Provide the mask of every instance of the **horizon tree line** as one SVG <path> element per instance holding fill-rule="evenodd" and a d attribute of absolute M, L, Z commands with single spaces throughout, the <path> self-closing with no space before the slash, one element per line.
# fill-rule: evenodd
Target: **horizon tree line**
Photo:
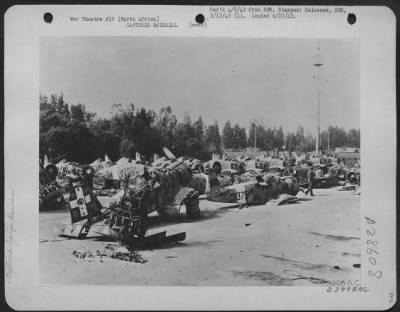
<path fill-rule="evenodd" d="M 238 150 L 254 147 L 255 133 L 257 142 L 257 149 L 268 151 L 275 150 L 280 151 L 284 149 L 291 152 L 307 152 L 315 150 L 315 137 L 309 133 L 305 133 L 303 126 L 298 126 L 297 132 L 289 132 L 285 134 L 282 127 L 276 128 L 268 128 L 262 125 L 252 124 L 248 131 L 237 123 L 233 125 L 230 120 L 226 121 L 221 132 L 217 121 L 209 125 L 205 125 L 200 115 L 193 123 L 189 113 L 185 113 L 183 120 L 179 122 L 171 107 L 167 106 L 160 109 L 158 113 L 150 109 L 139 108 L 132 104 L 124 106 L 120 104 L 113 104 L 111 118 L 95 118 L 96 114 L 87 110 L 84 104 L 69 104 L 65 102 L 63 95 L 52 94 L 50 97 L 40 94 L 40 140 L 39 145 L 41 158 L 46 154 L 53 161 L 58 161 L 64 158 L 83 163 L 88 163 L 107 154 L 111 159 L 116 160 L 122 157 L 134 157 L 137 151 L 149 159 L 155 154 L 161 155 L 163 146 L 168 147 L 175 155 L 192 157 L 204 160 L 210 159 L 213 153 L 221 154 L 225 149 Z M 328 146 L 328 133 L 330 149 L 346 146 L 353 147 L 360 147 L 360 129 L 351 129 L 346 131 L 342 128 L 330 126 L 327 130 L 321 131 L 321 149 L 326 150 Z"/>

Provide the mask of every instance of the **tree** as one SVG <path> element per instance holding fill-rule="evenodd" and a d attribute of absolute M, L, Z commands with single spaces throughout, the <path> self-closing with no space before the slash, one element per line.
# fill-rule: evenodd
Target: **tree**
<path fill-rule="evenodd" d="M 172 114 L 172 110 L 170 106 L 160 109 L 156 122 L 155 126 L 159 133 L 161 138 L 161 145 L 170 148 L 174 150 L 176 148 L 175 143 L 175 136 L 177 128 L 177 120 L 176 116 Z"/>
<path fill-rule="evenodd" d="M 120 156 L 125 157 L 129 157 L 133 158 L 136 152 L 136 149 L 135 144 L 126 138 L 122 140 L 120 144 Z"/>
<path fill-rule="evenodd" d="M 286 144 L 286 149 L 290 152 L 296 151 L 297 149 L 297 139 L 296 134 L 292 133 L 288 133 L 286 137 L 286 141 L 285 146 Z"/>
<path fill-rule="evenodd" d="M 240 149 L 245 149 L 247 140 L 245 128 L 239 128 L 241 127 L 237 124 L 236 123 L 232 130 L 232 147 L 237 150 Z"/>
<path fill-rule="evenodd" d="M 232 129 L 230 121 L 229 120 L 225 123 L 222 134 L 222 139 L 223 145 L 225 149 L 229 149 L 233 147 L 233 129 Z"/>
<path fill-rule="evenodd" d="M 247 140 L 246 129 L 244 128 L 240 128 L 239 135 L 239 142 L 240 142 L 239 144 L 240 148 L 244 149 L 245 147 L 246 149 L 247 144 Z"/>
<path fill-rule="evenodd" d="M 45 135 L 45 139 L 43 143 L 45 143 L 46 147 L 42 149 L 44 153 L 48 155 L 50 159 L 57 159 L 63 155 L 71 159 L 75 155 L 72 155 L 74 148 L 75 135 L 73 130 L 69 128 L 63 127 L 52 127 Z"/>
<path fill-rule="evenodd" d="M 210 153 L 221 153 L 221 138 L 219 133 L 219 129 L 217 121 L 215 121 L 214 124 L 208 126 L 206 130 L 206 135 L 205 142 L 207 147 L 207 151 Z"/>
<path fill-rule="evenodd" d="M 74 119 L 80 122 L 88 122 L 92 121 L 96 114 L 87 111 L 85 105 L 79 103 L 79 104 L 70 106 L 70 113 L 71 119 Z"/>
<path fill-rule="evenodd" d="M 347 133 L 347 140 L 346 145 L 350 147 L 360 147 L 360 130 L 358 129 L 359 130 L 354 129 L 350 129 Z"/>
<path fill-rule="evenodd" d="M 343 128 L 335 127 L 330 126 L 329 129 L 330 144 L 331 148 L 341 147 L 346 146 L 347 140 L 346 133 L 344 129 Z"/>
<path fill-rule="evenodd" d="M 284 135 L 282 127 L 279 127 L 279 129 L 275 129 L 274 127 L 273 134 L 273 148 L 277 150 L 277 154 L 281 150 L 284 144 Z"/>
<path fill-rule="evenodd" d="M 136 152 L 151 158 L 154 153 L 161 154 L 163 145 L 170 148 L 176 155 L 194 157 L 205 160 L 209 159 L 211 153 L 221 153 L 221 140 L 225 148 L 243 149 L 248 145 L 253 147 L 255 134 L 257 138 L 257 147 L 261 150 L 279 152 L 285 143 L 288 151 L 307 152 L 315 150 L 315 136 L 309 133 L 304 134 L 304 128 L 299 126 L 296 132 L 284 134 L 282 127 L 276 128 L 267 128 L 262 124 L 252 124 L 247 137 L 246 128 L 241 128 L 239 124 L 232 125 L 230 121 L 226 121 L 222 133 L 222 140 L 217 121 L 207 127 L 200 116 L 196 121 L 192 123 L 189 113 L 185 114 L 182 122 L 179 123 L 170 106 L 162 107 L 158 114 L 151 110 L 135 107 L 132 103 L 128 105 L 112 104 L 112 117 L 95 119 L 95 113 L 89 112 L 83 104 L 71 105 L 65 102 L 62 92 L 61 95 L 53 94 L 49 96 L 39 94 L 40 114 L 39 152 L 42 158 L 45 153 L 54 161 L 62 157 L 66 157 L 70 160 L 86 163 L 106 154 L 115 160 L 123 156 L 133 157 Z M 342 128 L 332 126 L 320 133 L 322 149 L 327 149 L 328 131 L 330 147 L 360 147 L 360 129 L 351 129 L 346 131 Z"/>
<path fill-rule="evenodd" d="M 329 136 L 329 146 L 331 150 L 337 147 L 355 147 L 360 148 L 360 130 L 354 129 L 350 129 L 346 132 L 343 128 L 329 126 L 327 130 L 323 130 L 321 133 L 321 144 L 323 149 L 327 151 L 328 145 L 328 134 Z"/>
<path fill-rule="evenodd" d="M 195 150 L 193 154 L 194 157 L 201 159 L 207 159 L 208 155 L 206 148 L 205 139 L 205 130 L 203 121 L 201 116 L 200 115 L 197 121 L 193 123 L 194 133 L 195 142 L 194 142 L 193 146 Z"/>
<path fill-rule="evenodd" d="M 195 140 L 194 138 L 195 134 L 195 130 L 192 125 L 190 116 L 187 112 L 186 114 L 185 112 L 183 122 L 178 124 L 175 138 L 176 140 L 176 152 L 180 155 L 185 155 L 189 154 L 189 155 L 193 153 L 195 149 Z"/>

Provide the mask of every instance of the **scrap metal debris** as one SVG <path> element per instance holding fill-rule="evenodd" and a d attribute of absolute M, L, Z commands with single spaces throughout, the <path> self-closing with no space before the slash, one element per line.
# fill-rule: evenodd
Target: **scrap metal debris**
<path fill-rule="evenodd" d="M 142 263 L 142 264 L 147 262 L 147 260 L 142 257 L 138 252 L 137 250 L 128 250 L 127 248 L 120 246 L 114 246 L 110 244 L 106 245 L 103 252 L 100 252 L 98 249 L 96 253 L 99 256 L 107 256 L 112 258 L 131 262 Z"/>
<path fill-rule="evenodd" d="M 344 185 L 343 187 L 338 190 L 340 191 L 355 191 L 360 187 L 357 185 Z"/>
<path fill-rule="evenodd" d="M 91 262 L 97 258 L 103 263 L 103 257 L 107 257 L 131 262 L 141 263 L 145 263 L 148 261 L 142 257 L 137 251 L 130 251 L 122 246 L 114 246 L 110 244 L 107 244 L 102 251 L 97 250 L 95 254 L 90 251 L 82 249 L 74 250 L 72 254 L 77 258 L 84 260 L 88 259 L 89 262 Z"/>
<path fill-rule="evenodd" d="M 94 256 L 90 251 L 80 250 L 74 250 L 72 254 L 76 257 L 80 259 L 93 258 L 94 258 Z"/>
<path fill-rule="evenodd" d="M 145 237 L 148 227 L 147 222 L 148 214 L 156 211 L 163 216 L 178 215 L 182 205 L 186 205 L 186 216 L 191 217 L 196 217 L 200 215 L 199 202 L 198 198 L 199 193 L 188 185 L 192 178 L 191 169 L 181 160 L 171 156 L 169 160 L 162 161 L 161 166 L 157 168 L 142 164 L 137 164 L 142 170 L 136 170 L 133 176 L 126 175 L 123 181 L 123 190 L 112 197 L 117 200 L 110 203 L 108 210 L 103 208 L 96 195 L 85 182 L 81 180 L 73 181 L 69 202 L 72 223 L 63 225 L 60 229 L 59 235 L 80 238 L 87 238 L 95 236 L 105 236 L 116 240 L 129 251 L 133 252 L 139 248 L 143 249 L 184 240 L 186 236 L 185 232 L 169 236 L 163 232 L 156 234 L 151 237 Z M 167 155 L 171 154 L 166 148 L 165 150 Z"/>

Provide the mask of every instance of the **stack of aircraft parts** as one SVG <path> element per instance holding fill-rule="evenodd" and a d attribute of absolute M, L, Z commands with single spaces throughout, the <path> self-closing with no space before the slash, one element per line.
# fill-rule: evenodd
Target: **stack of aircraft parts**
<path fill-rule="evenodd" d="M 108 209 L 104 209 L 98 199 L 85 182 L 81 180 L 74 183 L 70 195 L 71 224 L 65 224 L 60 227 L 59 235 L 80 238 L 88 238 L 101 235 L 115 239 L 132 252 L 139 248 L 154 247 L 161 244 L 177 242 L 185 239 L 185 233 L 180 233 L 166 237 L 166 232 L 162 232 L 146 237 L 148 214 L 155 211 L 164 216 L 169 216 L 179 214 L 181 205 L 186 205 L 186 214 L 190 217 L 195 217 L 200 215 L 198 192 L 187 186 L 192 179 L 191 169 L 181 160 L 174 159 L 160 170 L 145 166 L 143 171 L 136 174 L 129 179 L 125 179 L 123 193 L 119 201 L 115 203 Z"/>
<path fill-rule="evenodd" d="M 87 238 L 103 236 L 117 240 L 120 244 L 128 249 L 133 254 L 138 249 L 152 248 L 162 244 L 172 243 L 184 240 L 186 236 L 185 233 L 179 233 L 171 236 L 167 236 L 165 231 L 146 237 L 147 227 L 147 219 L 149 200 L 153 193 L 153 186 L 150 181 L 145 183 L 141 187 L 133 190 L 127 188 L 119 203 L 110 209 L 104 209 L 92 191 L 86 186 L 80 182 L 75 183 L 70 195 L 70 202 L 71 224 L 64 224 L 60 226 L 58 235 L 79 238 Z"/>

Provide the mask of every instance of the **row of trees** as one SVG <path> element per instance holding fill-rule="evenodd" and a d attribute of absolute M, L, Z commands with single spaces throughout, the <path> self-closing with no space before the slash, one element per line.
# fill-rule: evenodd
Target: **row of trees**
<path fill-rule="evenodd" d="M 114 160 L 124 156 L 133 157 L 137 152 L 150 158 L 154 153 L 161 154 L 163 145 L 169 148 L 177 155 L 186 155 L 203 159 L 208 159 L 212 153 L 221 153 L 221 138 L 217 122 L 211 125 L 205 126 L 200 116 L 196 122 L 191 121 L 190 117 L 187 113 L 182 122 L 178 122 L 170 107 L 162 108 L 158 114 L 153 111 L 142 108 L 138 109 L 132 104 L 125 106 L 114 104 L 111 117 L 95 119 L 95 114 L 87 111 L 86 107 L 82 104 L 70 105 L 64 101 L 63 95 L 40 96 L 40 156 L 47 155 L 54 161 L 64 158 L 84 163 L 90 162 L 106 153 Z"/>
<path fill-rule="evenodd" d="M 70 105 L 64 101 L 63 95 L 40 96 L 40 156 L 46 154 L 54 161 L 64 158 L 84 163 L 90 162 L 106 153 L 114 160 L 124 156 L 133 157 L 137 152 L 150 158 L 154 153 L 161 154 L 163 145 L 169 148 L 177 155 L 184 155 L 204 159 L 209 159 L 212 153 L 221 153 L 223 149 L 232 149 L 239 150 L 249 147 L 254 147 L 254 139 L 259 150 L 282 150 L 285 146 L 287 150 L 304 152 L 313 150 L 316 146 L 312 134 L 304 134 L 304 129 L 300 126 L 296 133 L 289 133 L 285 136 L 282 128 L 267 128 L 262 125 L 254 125 L 250 127 L 248 137 L 245 129 L 236 124 L 233 127 L 230 121 L 226 121 L 221 136 L 217 121 L 210 125 L 205 125 L 201 116 L 193 123 L 189 114 L 185 114 L 183 120 L 179 123 L 170 106 L 161 109 L 158 113 L 142 108 L 138 109 L 132 104 L 125 106 L 116 103 L 112 107 L 112 113 L 110 118 L 95 118 L 95 113 L 89 112 L 83 104 Z M 329 131 L 331 149 L 337 146 L 359 146 L 360 130 L 351 130 L 347 132 L 340 128 L 330 126 Z M 327 133 L 321 132 L 321 138 L 322 146 L 327 142 Z"/>

